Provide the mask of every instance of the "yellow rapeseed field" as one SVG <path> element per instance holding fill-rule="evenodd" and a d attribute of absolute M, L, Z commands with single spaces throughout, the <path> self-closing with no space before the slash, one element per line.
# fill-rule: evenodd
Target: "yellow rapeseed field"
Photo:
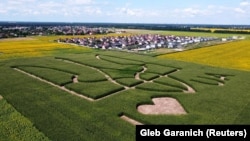
<path fill-rule="evenodd" d="M 234 69 L 245 70 L 250 71 L 250 40 L 243 40 L 241 41 L 237 41 L 223 44 L 219 45 L 192 50 L 176 53 L 170 54 L 166 54 L 158 57 L 161 58 L 167 58 L 197 63 L 226 68 L 230 68 Z"/>
<path fill-rule="evenodd" d="M 37 57 L 50 54 L 50 53 L 54 53 L 52 52 L 59 49 L 73 49 L 71 48 L 80 49 L 84 49 L 72 45 L 66 44 L 62 44 L 55 42 L 54 41 L 54 40 L 59 38 L 59 36 L 50 36 L 52 37 L 46 36 L 48 37 L 36 37 L 18 38 L 6 39 L 0 40 L 0 60 L 5 59 L 17 58 L 22 57 Z"/>
<path fill-rule="evenodd" d="M 37 57 L 41 56 L 48 55 L 59 49 L 72 49 L 76 51 L 79 50 L 89 50 L 89 48 L 84 48 L 76 47 L 75 45 L 65 44 L 54 42 L 54 40 L 61 38 L 72 38 L 93 37 L 100 38 L 106 36 L 128 36 L 132 34 L 128 33 L 124 33 L 120 34 L 112 33 L 111 34 L 103 35 L 91 35 L 63 36 L 38 36 L 22 38 L 18 38 L 2 39 L 0 41 L 0 60 L 23 57 Z"/>
<path fill-rule="evenodd" d="M 240 32 L 241 31 L 250 32 L 250 30 L 244 29 L 233 29 L 227 28 L 229 29 L 217 28 L 192 28 L 190 29 L 203 30 L 210 30 L 211 32 L 220 31 L 239 31 Z"/>

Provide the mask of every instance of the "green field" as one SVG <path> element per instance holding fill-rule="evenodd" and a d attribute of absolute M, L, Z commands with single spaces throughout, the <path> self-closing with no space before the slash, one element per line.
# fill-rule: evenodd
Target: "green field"
<path fill-rule="evenodd" d="M 178 61 L 169 57 L 160 58 L 147 55 L 133 53 L 86 49 L 76 49 L 67 45 L 67 49 L 37 56 L 4 58 L 0 63 L 0 82 L 1 90 L 0 94 L 3 98 L 0 97 L 0 124 L 5 126 L 0 126 L 0 140 L 11 140 L 15 141 L 24 140 L 50 140 L 54 141 L 59 140 L 104 141 L 130 141 L 135 140 L 135 125 L 120 117 L 125 116 L 143 124 L 250 124 L 250 70 L 231 69 L 235 66 L 213 66 L 195 62 Z M 152 104 L 152 98 L 164 98 L 168 97 L 176 99 L 183 107 L 187 113 L 183 115 L 166 114 L 156 115 L 149 115 L 140 113 L 137 109 L 139 105 Z M 41 41 L 47 42 L 46 37 L 40 38 Z M 72 80 L 74 76 L 77 76 L 77 81 Z M 5 133 L 12 134 L 10 138 Z M 49 41 L 52 37 L 47 38 Z"/>

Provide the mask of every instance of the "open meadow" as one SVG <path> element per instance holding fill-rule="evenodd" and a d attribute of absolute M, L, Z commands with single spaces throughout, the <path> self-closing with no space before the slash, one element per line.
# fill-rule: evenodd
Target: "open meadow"
<path fill-rule="evenodd" d="M 0 40 L 0 84 L 1 88 L 0 95 L 0 140 L 11 140 L 16 141 L 25 140 L 49 140 L 54 141 L 59 140 L 104 141 L 130 141 L 135 140 L 135 125 L 150 124 L 250 124 L 250 71 L 249 60 L 250 44 L 248 39 L 240 41 L 192 50 L 182 52 L 167 54 L 155 57 L 150 55 L 107 50 L 100 50 L 67 44 L 52 42 L 56 39 L 69 37 L 50 36 L 46 37 L 41 36 L 18 40 Z M 221 37 L 226 35 L 212 34 Z M 197 36 L 202 33 L 192 33 Z"/>

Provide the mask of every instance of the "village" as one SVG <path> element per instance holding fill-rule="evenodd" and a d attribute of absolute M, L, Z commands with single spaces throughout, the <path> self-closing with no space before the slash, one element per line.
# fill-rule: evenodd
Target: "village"
<path fill-rule="evenodd" d="M 99 27 L 92 28 L 84 26 L 71 26 L 67 25 L 59 26 L 55 26 L 49 25 L 51 26 L 43 26 L 35 25 L 29 26 L 31 25 L 27 26 L 0 26 L 0 39 L 3 38 L 14 38 L 18 37 L 37 36 L 58 35 L 88 35 L 105 34 L 113 32 L 112 29 L 109 28 Z"/>
<path fill-rule="evenodd" d="M 107 36 L 100 38 L 93 37 L 75 38 L 58 39 L 57 42 L 62 43 L 67 43 L 76 44 L 82 46 L 86 46 L 91 48 L 108 49 L 114 49 L 129 50 L 142 51 L 154 49 L 159 48 L 166 48 L 173 49 L 182 48 L 190 44 L 205 42 L 217 40 L 219 40 L 218 38 L 212 37 L 199 37 L 179 36 L 169 35 L 149 34 L 144 34 L 142 35 L 125 36 L 121 36 L 113 37 L 115 36 L 107 37 Z"/>

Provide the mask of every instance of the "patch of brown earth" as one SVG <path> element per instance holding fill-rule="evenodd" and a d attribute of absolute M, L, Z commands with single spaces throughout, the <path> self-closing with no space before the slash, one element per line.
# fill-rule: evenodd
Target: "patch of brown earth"
<path fill-rule="evenodd" d="M 100 60 L 100 56 L 98 55 L 96 55 L 96 59 Z"/>
<path fill-rule="evenodd" d="M 164 98 L 156 98 L 152 99 L 154 105 L 141 105 L 137 107 L 137 109 L 140 113 L 148 115 L 182 115 L 187 114 L 183 107 L 181 105 L 177 100 L 173 98 L 166 97 Z"/>
<path fill-rule="evenodd" d="M 74 83 L 78 83 L 78 75 L 77 77 L 76 75 L 72 77 L 73 84 Z"/>
<path fill-rule="evenodd" d="M 183 91 L 185 93 L 196 93 L 196 91 L 190 86 L 185 83 L 178 81 L 188 89 Z"/>
<path fill-rule="evenodd" d="M 120 118 L 134 125 L 144 125 L 142 123 L 128 117 L 124 115 L 123 114 Z"/>

